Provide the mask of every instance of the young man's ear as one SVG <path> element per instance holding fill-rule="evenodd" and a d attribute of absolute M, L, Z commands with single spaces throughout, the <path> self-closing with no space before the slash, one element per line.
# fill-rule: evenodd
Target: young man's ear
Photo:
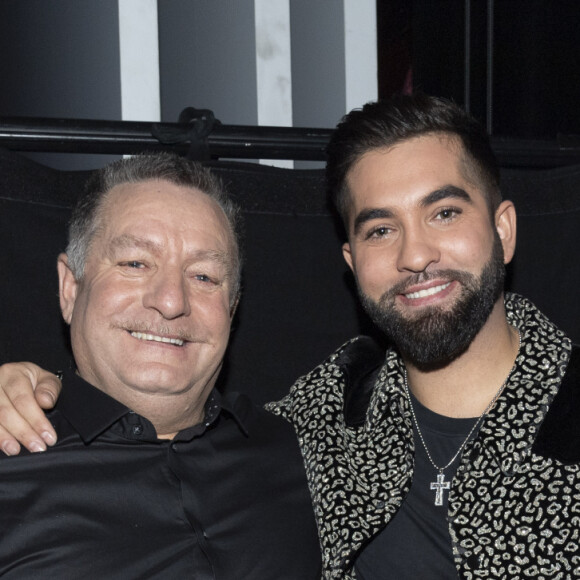
<path fill-rule="evenodd" d="M 66 323 L 70 325 L 77 295 L 78 285 L 68 264 L 68 258 L 65 253 L 61 253 L 58 257 L 57 262 L 57 267 L 59 282 L 59 298 L 62 315 Z"/>
<path fill-rule="evenodd" d="M 504 263 L 508 264 L 512 259 L 515 251 L 516 243 L 517 219 L 514 204 L 508 200 L 504 200 L 499 206 L 495 213 L 495 226 L 502 244 L 504 253 Z"/>

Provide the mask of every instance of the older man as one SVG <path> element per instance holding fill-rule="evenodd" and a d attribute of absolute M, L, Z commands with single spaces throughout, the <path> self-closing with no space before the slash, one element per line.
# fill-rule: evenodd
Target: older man
<path fill-rule="evenodd" d="M 4 578 L 95 578 L 298 579 L 319 577 L 320 554 L 301 456 L 291 426 L 254 406 L 244 396 L 221 397 L 214 388 L 220 371 L 239 294 L 240 256 L 236 234 L 237 212 L 210 172 L 178 157 L 162 154 L 119 161 L 95 173 L 73 214 L 66 253 L 58 257 L 59 292 L 62 315 L 70 327 L 74 366 L 63 375 L 65 388 L 54 410 L 48 413 L 59 441 L 48 453 L 5 457 L 0 464 L 0 575 Z"/>

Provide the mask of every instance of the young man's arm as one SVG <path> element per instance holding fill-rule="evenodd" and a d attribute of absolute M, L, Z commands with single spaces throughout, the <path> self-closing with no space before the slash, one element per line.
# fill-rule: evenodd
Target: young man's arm
<path fill-rule="evenodd" d="M 56 434 L 50 422 L 45 416 L 43 409 L 52 409 L 61 390 L 61 382 L 54 374 L 44 370 L 32 363 L 26 362 L 20 363 L 8 363 L 0 366 L 0 449 L 7 455 L 17 455 L 20 451 L 20 444 L 24 445 L 30 451 L 37 452 L 46 450 L 47 445 L 53 445 L 56 441 Z"/>

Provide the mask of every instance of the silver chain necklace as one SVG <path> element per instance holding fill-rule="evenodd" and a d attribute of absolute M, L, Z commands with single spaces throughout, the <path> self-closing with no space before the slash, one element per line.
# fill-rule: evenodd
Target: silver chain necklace
<path fill-rule="evenodd" d="M 404 369 L 404 385 L 406 394 L 408 398 L 414 424 L 427 456 L 430 462 L 437 471 L 437 481 L 430 483 L 430 489 L 435 491 L 435 496 L 434 505 L 439 506 L 443 506 L 444 490 L 449 490 L 451 486 L 451 481 L 445 481 L 444 471 L 452 465 L 459 456 L 484 417 L 495 404 L 502 393 L 509 379 L 515 368 L 521 345 L 521 335 L 517 329 L 519 340 L 518 351 L 515 358 L 514 364 L 503 383 L 490 402 L 478 418 L 456 452 L 450 460 L 445 466 L 438 466 L 433 459 L 426 444 L 415 413 L 407 379 L 407 368 Z"/>

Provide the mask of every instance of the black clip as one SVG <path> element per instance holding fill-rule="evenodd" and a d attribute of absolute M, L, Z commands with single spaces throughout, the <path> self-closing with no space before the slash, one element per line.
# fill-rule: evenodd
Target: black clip
<path fill-rule="evenodd" d="M 186 157 L 193 160 L 209 160 L 210 156 L 207 138 L 215 126 L 221 124 L 215 117 L 212 111 L 208 109 L 197 109 L 193 107 L 187 107 L 180 113 L 178 122 L 186 127 L 168 127 L 161 124 L 154 124 L 152 128 L 152 135 L 162 143 L 167 144 L 173 144 L 189 142 L 190 146 Z"/>

